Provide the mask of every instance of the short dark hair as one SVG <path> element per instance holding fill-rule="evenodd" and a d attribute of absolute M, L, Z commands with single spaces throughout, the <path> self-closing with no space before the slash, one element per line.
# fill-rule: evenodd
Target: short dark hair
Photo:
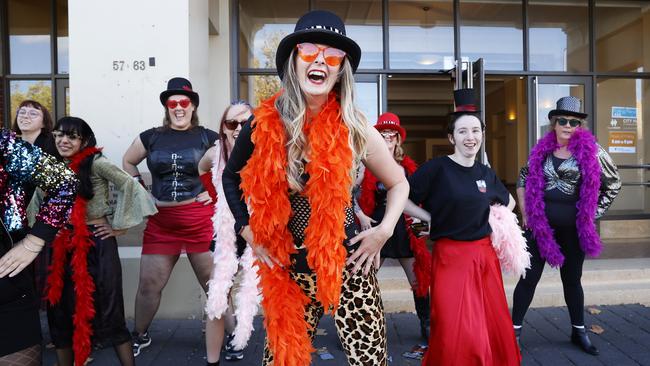
<path fill-rule="evenodd" d="M 481 126 L 481 130 L 485 132 L 485 125 L 483 121 L 481 119 L 480 113 L 476 112 L 454 112 L 449 115 L 449 121 L 447 127 L 447 132 L 448 134 L 453 136 L 454 131 L 455 129 L 455 125 L 457 120 L 464 116 L 471 116 L 476 117 L 479 121 Z"/>
<path fill-rule="evenodd" d="M 21 108 L 26 107 L 31 107 L 36 109 L 40 111 L 43 115 L 43 123 L 42 132 L 51 132 L 53 128 L 53 122 L 50 114 L 47 108 L 40 103 L 34 100 L 28 99 L 21 102 L 18 106 L 16 110 L 16 114 L 13 121 L 12 130 L 13 131 L 18 134 L 21 134 L 21 131 L 18 125 L 17 120 L 17 113 Z"/>

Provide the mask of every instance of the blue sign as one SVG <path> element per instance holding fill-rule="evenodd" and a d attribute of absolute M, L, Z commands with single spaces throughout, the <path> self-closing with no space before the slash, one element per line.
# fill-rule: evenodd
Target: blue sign
<path fill-rule="evenodd" d="M 637 108 L 635 107 L 619 107 L 613 106 L 612 109 L 612 118 L 637 119 Z"/>

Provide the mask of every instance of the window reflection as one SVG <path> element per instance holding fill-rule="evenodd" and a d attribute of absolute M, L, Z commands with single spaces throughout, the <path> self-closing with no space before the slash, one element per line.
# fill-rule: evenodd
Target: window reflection
<path fill-rule="evenodd" d="M 650 22 L 650 13 L 647 1 L 597 1 L 595 10 L 596 70 L 608 72 L 647 72 L 650 68 L 650 32 L 647 27 Z"/>
<path fill-rule="evenodd" d="M 23 101 L 27 99 L 31 99 L 37 101 L 43 105 L 49 110 L 52 111 L 52 85 L 51 81 L 41 80 L 18 80 L 14 81 L 10 81 L 10 119 L 12 120 L 16 113 L 18 105 Z"/>
<path fill-rule="evenodd" d="M 239 1 L 239 63 L 241 68 L 268 68 L 275 69 L 275 53 L 280 40 L 286 35 L 293 32 L 296 23 L 300 16 L 308 11 L 308 0 L 278 0 L 274 1 L 258 0 Z"/>
<path fill-rule="evenodd" d="M 51 72 L 51 50 L 50 43 L 51 21 L 50 0 L 8 0 L 10 69 L 12 74 L 34 74 Z"/>
<path fill-rule="evenodd" d="M 502 0 L 497 2 L 493 1 L 461 1 L 460 8 L 461 27 L 460 31 L 461 39 L 461 53 L 463 57 L 468 57 L 472 62 L 480 58 L 484 58 L 486 70 L 523 70 L 523 31 L 522 8 L 520 0 Z"/>
<path fill-rule="evenodd" d="M 599 143 L 611 156 L 617 165 L 636 165 L 650 163 L 650 145 L 645 137 L 646 128 L 650 126 L 650 80 L 636 79 L 617 79 L 597 78 L 597 123 L 596 130 Z M 650 213 L 650 195 L 647 188 L 639 185 L 625 185 L 625 183 L 633 183 L 648 182 L 650 178 L 650 171 L 643 169 L 618 169 L 624 185 L 609 211 L 613 213 Z"/>
<path fill-rule="evenodd" d="M 453 4 L 452 0 L 442 1 L 389 1 L 389 21 L 390 69 L 453 69 L 454 61 Z"/>
<path fill-rule="evenodd" d="M 325 10 L 329 10 L 341 17 L 345 24 L 347 35 L 358 43 L 363 51 L 359 68 L 366 69 L 379 69 L 383 67 L 382 19 L 382 4 L 380 0 L 354 0 L 350 1 L 330 0 L 316 0 L 313 5 L 314 9 Z"/>
<path fill-rule="evenodd" d="M 530 70 L 553 71 L 564 71 L 573 72 L 588 71 L 589 63 L 588 0 L 556 0 L 551 3 L 544 1 L 530 1 L 528 9 L 529 22 Z"/>
<path fill-rule="evenodd" d="M 68 38 L 68 9 L 67 0 L 57 0 L 56 8 L 57 20 L 57 53 L 58 73 L 63 74 L 69 74 Z"/>
<path fill-rule="evenodd" d="M 378 82 L 363 82 L 356 82 L 356 101 L 357 105 L 365 115 L 370 125 L 374 125 L 377 120 L 379 113 L 379 107 Z"/>
<path fill-rule="evenodd" d="M 261 102 L 275 94 L 280 90 L 280 79 L 275 75 L 242 75 L 240 78 L 239 98 L 247 101 L 254 107 L 259 106 Z"/>

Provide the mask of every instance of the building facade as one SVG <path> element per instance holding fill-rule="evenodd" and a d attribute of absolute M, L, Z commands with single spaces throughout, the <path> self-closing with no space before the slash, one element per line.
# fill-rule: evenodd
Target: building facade
<path fill-rule="evenodd" d="M 549 127 L 546 115 L 560 96 L 573 95 L 582 98 L 589 117 L 589 127 L 620 167 L 624 185 L 621 194 L 599 226 L 604 239 L 637 241 L 650 239 L 650 145 L 645 137 L 645 126 L 650 127 L 650 1 L 578 0 L 447 0 L 425 1 L 387 0 L 146 0 L 135 1 L 61 0 L 5 0 L 0 3 L 0 118 L 6 127 L 14 120 L 16 106 L 24 97 L 42 101 L 57 118 L 70 113 L 84 118 L 92 125 L 107 156 L 117 163 L 138 132 L 160 124 L 164 113 L 157 96 L 172 76 L 188 77 L 202 98 L 199 113 L 201 123 L 216 130 L 223 109 L 231 99 L 245 99 L 254 104 L 277 91 L 279 84 L 274 67 L 274 48 L 282 37 L 291 31 L 299 16 L 312 9 L 329 9 L 344 18 L 350 36 L 360 44 L 363 54 L 357 78 L 358 101 L 372 122 L 383 110 L 398 113 L 408 132 L 407 151 L 420 162 L 447 151 L 444 116 L 452 110 L 453 70 L 457 60 L 465 63 L 483 59 L 485 81 L 481 85 L 487 131 L 486 150 L 490 163 L 508 186 L 513 189 L 519 169 L 525 162 L 531 146 Z"/>

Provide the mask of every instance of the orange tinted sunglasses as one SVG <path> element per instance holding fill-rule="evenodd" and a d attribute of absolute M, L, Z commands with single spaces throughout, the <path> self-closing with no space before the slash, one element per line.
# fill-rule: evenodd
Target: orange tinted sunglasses
<path fill-rule="evenodd" d="M 324 47 L 318 46 L 312 43 L 305 42 L 297 45 L 298 55 L 303 61 L 310 63 L 314 61 L 318 56 L 318 54 L 322 51 L 326 63 L 330 66 L 334 67 L 340 65 L 347 53 L 339 49 L 331 47 Z"/>

